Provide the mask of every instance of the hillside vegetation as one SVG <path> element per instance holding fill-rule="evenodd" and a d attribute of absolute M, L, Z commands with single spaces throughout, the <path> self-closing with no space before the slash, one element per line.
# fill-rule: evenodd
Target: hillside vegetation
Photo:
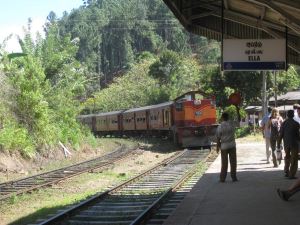
<path fill-rule="evenodd" d="M 80 113 L 103 112 L 142 106 L 169 101 L 189 90 L 201 89 L 216 96 L 217 104 L 221 110 L 228 106 L 227 97 L 236 90 L 242 94 L 244 107 L 252 101 L 259 101 L 261 93 L 262 79 L 258 72 L 233 72 L 221 74 L 218 64 L 220 57 L 220 43 L 187 33 L 161 0 L 90 0 L 83 2 L 82 6 L 69 13 L 65 12 L 61 18 L 57 18 L 54 12 L 50 12 L 45 25 L 45 37 L 31 33 L 31 22 L 29 18 L 24 38 L 19 38 L 22 53 L 7 54 L 4 50 L 5 42 L 0 45 L 0 80 L 1 84 L 0 95 L 0 150 L 10 152 L 19 151 L 26 157 L 34 157 L 36 152 L 44 152 L 57 145 L 59 141 L 70 144 L 78 149 L 83 140 L 91 135 L 89 131 L 76 122 L 76 118 Z M 289 71 L 279 74 L 276 88 L 272 72 L 268 74 L 268 97 L 272 96 L 275 91 L 282 93 L 299 87 L 299 68 L 290 65 Z"/>

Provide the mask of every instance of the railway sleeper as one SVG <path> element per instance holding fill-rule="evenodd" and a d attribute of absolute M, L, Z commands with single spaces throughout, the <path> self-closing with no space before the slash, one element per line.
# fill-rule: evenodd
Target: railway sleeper
<path fill-rule="evenodd" d="M 123 215 L 121 214 L 130 215 L 137 215 L 135 214 L 143 212 L 143 210 L 134 210 L 120 211 L 113 210 L 109 211 L 105 211 L 105 214 L 108 215 L 116 215 L 114 214 Z M 99 214 L 99 211 L 92 210 L 88 209 L 88 210 L 83 211 L 78 215 L 92 215 Z"/>
<path fill-rule="evenodd" d="M 129 204 L 132 206 L 138 206 L 148 204 L 154 201 L 152 200 L 148 200 L 150 201 L 131 202 L 106 202 L 107 201 L 101 202 L 101 205 L 106 206 L 127 206 Z"/>
<path fill-rule="evenodd" d="M 96 206 L 91 206 L 90 209 L 95 210 L 102 211 L 102 212 L 115 210 L 119 210 L 126 211 L 127 209 L 134 210 L 141 210 L 147 208 L 148 205 L 140 206 L 125 205 L 123 206 L 110 206 L 94 205 Z"/>
<path fill-rule="evenodd" d="M 153 195 L 151 195 L 151 198 L 150 198 L 146 196 L 141 196 L 141 198 L 136 197 L 134 198 L 131 196 L 126 196 L 122 197 L 118 196 L 117 198 L 110 198 L 103 201 L 104 202 L 152 202 L 153 200 Z M 156 194 L 155 196 L 157 197 L 160 196 Z"/>
<path fill-rule="evenodd" d="M 164 220 L 158 219 L 150 219 L 147 223 L 147 225 L 159 225 L 163 224 Z"/>
<path fill-rule="evenodd" d="M 133 221 L 105 221 L 107 222 L 103 221 L 92 221 L 86 222 L 74 220 L 69 220 L 68 223 L 68 225 L 127 225 L 131 223 Z"/>
<path fill-rule="evenodd" d="M 130 215 L 126 215 L 126 217 L 124 213 L 124 215 L 117 215 L 119 214 L 111 216 L 107 215 L 90 215 L 86 216 L 82 215 L 77 215 L 72 218 L 74 219 L 84 221 L 100 221 L 98 220 L 105 221 L 116 221 L 129 220 L 133 220 L 140 214 Z"/>

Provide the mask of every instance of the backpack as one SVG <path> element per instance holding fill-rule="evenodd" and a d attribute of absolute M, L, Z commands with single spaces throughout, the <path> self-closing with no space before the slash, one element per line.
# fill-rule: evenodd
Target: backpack
<path fill-rule="evenodd" d="M 270 119 L 271 121 L 270 120 L 271 124 L 270 128 L 271 132 L 271 138 L 278 138 L 279 136 L 280 124 L 278 119 Z"/>

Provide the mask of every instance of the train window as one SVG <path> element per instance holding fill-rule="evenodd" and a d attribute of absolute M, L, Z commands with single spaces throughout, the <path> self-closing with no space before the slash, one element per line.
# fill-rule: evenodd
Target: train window
<path fill-rule="evenodd" d="M 146 119 L 144 117 L 143 119 L 143 123 L 145 123 Z"/>
<path fill-rule="evenodd" d="M 191 94 L 187 94 L 186 96 L 185 94 L 185 98 L 187 101 L 191 101 L 192 99 L 192 95 Z"/>
<path fill-rule="evenodd" d="M 183 109 L 183 103 L 179 102 L 176 102 L 175 107 L 177 112 L 178 111 L 182 111 Z"/>

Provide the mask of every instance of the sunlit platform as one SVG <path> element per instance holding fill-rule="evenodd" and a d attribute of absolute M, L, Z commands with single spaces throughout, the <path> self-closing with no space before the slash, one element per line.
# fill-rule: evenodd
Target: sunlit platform
<path fill-rule="evenodd" d="M 165 221 L 164 225 L 262 225 L 293 225 L 300 224 L 298 216 L 300 207 L 300 193 L 295 194 L 288 202 L 282 201 L 278 196 L 276 190 L 278 187 L 286 189 L 293 181 L 285 178 L 283 171 L 284 162 L 277 168 L 273 168 L 273 163 L 267 164 L 265 156 L 265 147 L 263 142 L 257 143 L 238 143 L 237 148 L 237 154 L 238 170 L 237 174 L 239 182 L 231 182 L 230 172 L 227 175 L 226 183 L 219 183 L 220 160 L 220 155 L 200 179 L 190 193 L 185 198 L 169 218 Z"/>

